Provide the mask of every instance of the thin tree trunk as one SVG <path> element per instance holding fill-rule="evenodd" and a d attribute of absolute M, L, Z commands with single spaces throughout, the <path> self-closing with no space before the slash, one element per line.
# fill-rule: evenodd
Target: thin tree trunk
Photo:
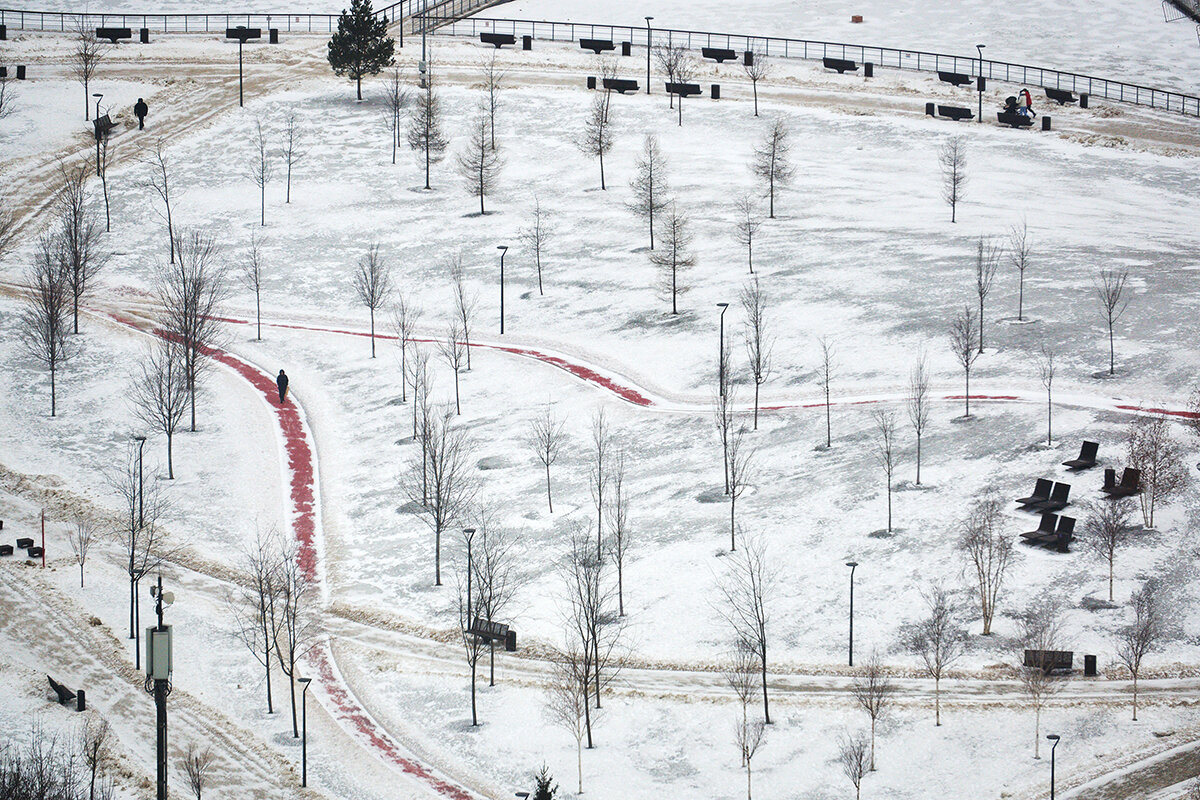
<path fill-rule="evenodd" d="M 289 158 L 287 167 L 286 192 L 285 203 L 290 204 L 290 181 L 292 166 L 291 160 Z"/>
<path fill-rule="evenodd" d="M 940 678 L 935 676 L 935 726 L 940 726 Z"/>
<path fill-rule="evenodd" d="M 771 724 L 771 720 L 769 714 L 769 706 L 767 684 L 767 674 L 766 649 L 764 644 L 761 649 L 762 662 L 761 666 L 763 698 L 764 704 L 764 718 L 766 724 Z"/>
<path fill-rule="evenodd" d="M 476 669 L 477 665 L 474 660 L 471 666 L 471 700 L 472 726 L 477 726 L 478 724 L 477 718 L 476 697 Z"/>
<path fill-rule="evenodd" d="M 51 388 L 52 408 L 51 417 L 56 416 L 56 398 L 55 369 L 52 365 L 50 371 Z"/>
<path fill-rule="evenodd" d="M 731 552 L 734 548 L 735 540 L 735 513 L 736 497 L 731 495 L 730 517 L 731 545 Z"/>
<path fill-rule="evenodd" d="M 376 356 L 375 343 L 374 308 L 370 309 L 370 327 L 371 349 L 371 357 L 373 360 Z"/>
<path fill-rule="evenodd" d="M 921 435 L 917 434 L 916 457 L 916 484 L 920 485 L 921 448 Z"/>
<path fill-rule="evenodd" d="M 875 760 L 875 740 L 876 718 L 873 714 L 871 720 L 871 738 L 870 771 L 876 771 Z"/>
<path fill-rule="evenodd" d="M 459 386 L 459 375 L 457 370 L 455 370 L 455 385 L 456 407 L 456 414 L 461 416 L 461 410 Z"/>
<path fill-rule="evenodd" d="M 273 706 L 271 682 L 270 657 L 270 651 L 267 649 L 266 654 L 265 663 L 267 700 L 268 702 L 268 714 L 273 713 Z"/>
<path fill-rule="evenodd" d="M 754 101 L 754 116 L 757 117 L 759 116 L 758 112 L 757 97 L 757 81 L 752 82 L 753 87 Z"/>
<path fill-rule="evenodd" d="M 440 527 L 435 527 L 435 586 L 443 585 L 440 579 L 440 545 L 441 531 Z"/>
<path fill-rule="evenodd" d="M 173 471 L 173 436 L 168 432 L 167 437 L 168 465 L 169 479 L 174 480 Z"/>
<path fill-rule="evenodd" d="M 753 421 L 753 429 L 757 430 L 759 403 L 759 395 L 760 383 L 756 378 L 755 383 L 755 396 L 754 404 L 755 402 Z"/>
<path fill-rule="evenodd" d="M 489 639 L 489 653 L 490 663 L 489 686 L 495 686 L 494 675 L 494 668 L 495 664 L 494 657 L 495 653 L 494 640 Z"/>
<path fill-rule="evenodd" d="M 585 726 L 587 738 L 587 749 L 593 749 L 594 745 L 592 735 L 592 731 L 590 715 L 590 705 L 587 701 L 588 689 L 587 685 L 590 681 L 585 677 L 585 697 L 584 710 Z"/>
<path fill-rule="evenodd" d="M 294 678 L 295 666 L 295 662 L 292 662 L 290 670 L 292 674 L 288 676 L 289 678 L 291 701 L 291 711 L 293 731 L 293 738 L 299 738 L 299 731 L 296 712 L 295 683 Z"/>
<path fill-rule="evenodd" d="M 623 567 L 622 563 L 619 559 L 617 562 L 618 584 L 618 593 L 619 615 L 621 617 L 626 616 L 623 607 Z"/>
<path fill-rule="evenodd" d="M 257 333 L 256 337 L 258 341 L 261 341 L 261 299 L 260 291 L 256 288 L 256 319 Z"/>
<path fill-rule="evenodd" d="M 545 464 L 546 474 L 546 484 L 549 513 L 553 514 L 552 498 L 551 491 L 551 486 L 550 469 L 549 464 Z"/>
<path fill-rule="evenodd" d="M 600 170 L 602 186 L 602 190 L 606 190 L 604 170 L 603 153 L 600 151 L 599 156 Z"/>
<path fill-rule="evenodd" d="M 1110 375 L 1115 373 L 1115 360 L 1114 351 L 1113 328 L 1110 322 L 1109 328 L 1110 348 Z"/>
<path fill-rule="evenodd" d="M 1023 321 L 1023 271 L 1021 271 L 1019 277 L 1019 298 L 1018 321 Z"/>

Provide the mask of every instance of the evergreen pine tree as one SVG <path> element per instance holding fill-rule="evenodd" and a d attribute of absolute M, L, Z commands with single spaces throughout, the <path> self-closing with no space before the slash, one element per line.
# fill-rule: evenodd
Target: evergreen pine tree
<path fill-rule="evenodd" d="M 558 788 L 549 774 L 547 765 L 543 765 L 539 772 L 534 776 L 537 783 L 537 788 L 532 800 L 553 800 Z"/>
<path fill-rule="evenodd" d="M 363 76 L 377 74 L 384 68 L 394 64 L 394 40 L 387 35 L 387 21 L 382 17 L 376 18 L 371 5 L 371 0 L 352 0 L 349 12 L 343 11 L 339 19 L 337 32 L 333 34 L 328 45 L 328 60 L 335 74 L 348 77 L 357 82 L 357 100 L 362 100 L 361 80 Z"/>

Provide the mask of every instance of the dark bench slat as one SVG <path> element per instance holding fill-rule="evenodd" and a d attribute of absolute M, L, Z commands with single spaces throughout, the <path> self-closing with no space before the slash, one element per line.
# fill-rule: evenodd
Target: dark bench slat
<path fill-rule="evenodd" d="M 823 66 L 828 69 L 833 69 L 842 74 L 847 71 L 857 71 L 858 67 L 856 63 L 851 60 L 831 58 L 832 57 L 823 57 Z"/>
<path fill-rule="evenodd" d="M 971 76 L 965 74 L 952 72 L 940 71 L 938 73 L 939 80 L 958 86 L 969 84 L 972 80 Z"/>
<path fill-rule="evenodd" d="M 732 60 L 736 58 L 735 52 L 730 49 L 726 49 L 705 47 L 701 49 L 702 57 L 715 60 L 719 63 L 723 63 L 727 60 Z"/>
<path fill-rule="evenodd" d="M 581 39 L 580 42 L 581 49 L 590 49 L 598 55 L 603 51 L 610 51 L 615 50 L 615 46 L 613 42 L 609 40 Z"/>

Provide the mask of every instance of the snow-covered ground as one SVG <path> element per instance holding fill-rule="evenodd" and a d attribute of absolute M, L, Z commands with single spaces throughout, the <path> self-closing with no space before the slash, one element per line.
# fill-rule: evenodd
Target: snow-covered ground
<path fill-rule="evenodd" d="M 267 270 L 263 343 L 248 325 L 230 324 L 228 348 L 271 374 L 286 367 L 309 424 L 317 457 L 332 649 L 344 678 L 382 727 L 486 795 L 505 796 L 545 759 L 566 792 L 573 788 L 574 744 L 543 717 L 539 653 L 561 641 L 562 580 L 556 569 L 570 527 L 593 519 L 586 477 L 591 414 L 603 407 L 628 458 L 635 545 L 627 575 L 626 676 L 617 681 L 584 775 L 589 795 L 736 797 L 743 787 L 732 736 L 734 707 L 711 672 L 729 650 L 714 591 L 728 564 L 728 519 L 711 407 L 719 301 L 735 303 L 726 317 L 741 404 L 748 402 L 737 296 L 749 276 L 732 234 L 735 198 L 755 188 L 748 166 L 753 146 L 777 117 L 792 128 L 797 175 L 755 248 L 756 273 L 770 299 L 776 363 L 763 406 L 815 403 L 818 336 L 836 342 L 832 449 L 824 450 L 823 408 L 765 411 L 756 434 L 752 486 L 737 506 L 740 524 L 765 540 L 780 577 L 770 612 L 778 720 L 755 767 L 760 796 L 835 798 L 848 787 L 834 761 L 838 735 L 863 726 L 841 683 L 848 559 L 857 560 L 855 646 L 914 676 L 915 659 L 896 648 L 898 630 L 922 612 L 921 590 L 935 581 L 954 588 L 974 634 L 980 629 L 954 542 L 966 505 L 986 487 L 1015 498 L 1042 475 L 1070 481 L 1079 500 L 1096 498 L 1097 472 L 1068 477 L 1059 466 L 1085 437 L 1100 440 L 1102 461 L 1120 465 L 1127 416 L 1105 399 L 1182 408 L 1200 358 L 1190 277 L 1200 263 L 1194 133 L 1163 128 L 1160 114 L 1124 107 L 1054 110 L 1056 135 L 952 124 L 919 116 L 924 96 L 956 96 L 920 75 L 838 80 L 806 64 L 786 65 L 760 93 L 759 119 L 733 69 L 706 68 L 729 88 L 724 101 L 688 100 L 680 127 L 661 94 L 614 97 L 615 142 L 601 192 L 598 167 L 574 146 L 591 97 L 581 85 L 594 63 L 566 45 L 498 55 L 509 72 L 496 127 L 505 169 L 483 217 L 452 167 L 477 103 L 482 47 L 437 40 L 449 152 L 427 193 L 412 152 L 393 166 L 375 81 L 360 105 L 343 82 L 307 71 L 285 86 L 169 139 L 175 224 L 215 234 L 230 268 L 239 268 L 253 234 L 260 238 Z M 446 259 L 461 253 L 470 292 L 479 296 L 475 341 L 550 350 L 641 390 L 654 404 L 640 408 L 554 367 L 480 346 L 462 380 L 463 411 L 483 496 L 518 535 L 525 584 L 511 611 L 526 657 L 498 659 L 498 686 L 481 692 L 482 729 L 470 729 L 461 652 L 449 638 L 460 547 L 445 543 L 446 587 L 432 587 L 432 539 L 400 488 L 414 450 L 392 341 L 371 361 L 365 339 L 366 314 L 354 301 L 349 274 L 370 243 L 378 243 L 406 297 L 423 306 L 422 336 L 443 337 L 451 294 Z M 1197 657 L 1193 542 L 1198 496 L 1191 486 L 1117 560 L 1117 608 L 1092 610 L 1107 596 L 1102 567 L 1081 548 L 1064 555 L 1020 549 L 991 638 L 974 636 L 942 728 L 932 727 L 927 685 L 912 681 L 893 721 L 881 730 L 881 770 L 865 787 L 878 796 L 924 798 L 936 793 L 1037 796 L 1048 766 L 1029 758 L 1032 720 L 1009 686 L 986 683 L 1012 663 L 1016 613 L 1035 601 L 1058 600 L 1076 653 L 1096 653 L 1113 680 L 1113 632 L 1129 618 L 1123 600 L 1152 576 L 1173 588 L 1170 641 L 1150 662 L 1155 676 L 1191 675 Z M 287 523 L 278 441 L 269 407 L 231 371 L 213 371 L 197 433 L 178 436 L 170 528 L 190 549 L 170 578 L 179 585 L 177 685 L 197 700 L 195 718 L 218 714 L 227 743 L 246 735 L 263 746 L 251 783 L 267 781 L 267 765 L 298 758 L 284 720 L 264 717 L 256 665 L 228 638 L 223 582 L 256 528 Z M 146 338 L 94 315 L 84 318 L 85 353 L 60 376 L 60 417 L 47 418 L 44 378 L 19 351 L 13 298 L 0 299 L 0 465 L 17 474 L 0 497 L 6 530 L 29 530 L 38 504 L 23 495 L 51 488 L 111 512 L 117 505 L 104 479 L 135 429 L 124 396 Z M 972 394 L 1031 397 L 1027 402 L 972 402 L 973 421 L 961 422 L 959 400 L 937 402 L 918 489 L 905 461 L 889 536 L 882 474 L 872 459 L 871 398 L 896 410 L 918 350 L 927 350 L 938 396 L 961 394 L 961 374 L 945 344 L 948 319 L 972 299 L 974 241 L 1027 221 L 1035 254 L 1025 287 L 1027 324 L 1015 324 L 1016 273 L 1005 264 L 987 304 L 987 350 L 972 375 Z M 1059 780 L 1077 782 L 1134 755 L 1193 737 L 1195 684 L 1152 688 L 1142 723 L 1130 724 L 1120 681 L 1075 684 L 1042 721 L 1063 735 Z M 152 131 L 124 133 L 125 160 L 109 172 L 114 254 L 94 297 L 99 310 L 145 305 L 164 254 L 164 230 L 134 154 Z M 676 317 L 656 290 L 643 226 L 624 206 L 644 134 L 656 133 L 669 160 L 670 190 L 691 219 L 697 257 Z M 12 560 L 0 565 L 13 603 L 52 590 L 63 607 L 98 615 L 123 643 L 120 569 L 99 558 L 83 591 L 75 586 L 58 519 L 52 532 L 52 575 L 30 578 Z M 387 768 L 316 711 L 311 783 L 331 797 L 387 795 Z M 258 226 L 258 192 L 248 176 L 257 121 L 276 139 L 289 110 L 305 119 L 305 153 L 286 205 L 281 173 L 267 187 L 266 228 Z M 1099 268 L 1128 268 L 1134 296 L 1117 333 L 1117 378 L 1096 377 L 1108 360 L 1092 283 Z M 555 469 L 555 515 L 544 509 L 543 475 L 525 444 L 530 421 L 550 401 L 567 420 L 570 444 Z M 955 225 L 939 195 L 937 147 L 951 135 L 968 136 L 970 188 Z M 535 196 L 556 215 L 541 296 L 529 257 L 516 239 Z M 8 627 L 3 672 L 28 686 L 55 651 Z M 1047 447 L 1034 354 L 1043 344 L 1057 351 L 1055 446 Z M 50 77 L 4 125 L 20 132 L 72 84 Z M 26 149 L 4 163 L 15 169 L 72 141 L 47 122 L 41 143 L 0 128 Z M 506 334 L 498 336 L 498 244 L 507 244 Z M 190 39 L 189 57 L 223 64 L 228 47 Z M 4 280 L 19 282 L 29 243 L 0 265 Z M 225 313 L 250 320 L 252 298 L 238 285 Z M 452 375 L 434 359 L 437 400 L 453 397 Z M 182 114 L 179 93 L 163 91 L 164 126 Z M 1004 522 L 1013 535 L 1036 526 L 1036 518 L 1014 512 Z M 24 692 L 5 723 L 41 706 Z M 148 748 L 128 745 L 147 774 Z M 146 444 L 156 465 L 163 442 Z M 130 715 L 122 739 L 136 740 Z"/>

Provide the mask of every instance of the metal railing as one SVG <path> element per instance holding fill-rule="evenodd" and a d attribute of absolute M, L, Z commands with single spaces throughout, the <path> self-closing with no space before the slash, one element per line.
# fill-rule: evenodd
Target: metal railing
<path fill-rule="evenodd" d="M 438 32 L 443 34 L 474 37 L 483 32 L 509 33 L 517 37 L 528 35 L 540 40 L 575 41 L 581 38 L 631 42 L 638 46 L 680 45 L 692 49 L 711 47 L 739 51 L 753 51 L 774 57 L 808 59 L 836 58 L 872 63 L 877 66 L 930 72 L 945 71 L 977 76 L 981 72 L 988 79 L 1007 83 L 1067 90 L 1113 101 L 1131 103 L 1200 117 L 1200 97 L 1113 80 L 1046 68 L 963 56 L 881 47 L 796 39 L 668 29 L 564 22 L 469 17 L 446 21 Z"/>
<path fill-rule="evenodd" d="M 101 27 L 144 28 L 161 33 L 224 33 L 225 29 L 240 26 L 266 28 L 276 28 L 287 33 L 331 33 L 337 30 L 339 14 L 319 14 L 286 12 L 205 14 L 141 14 L 48 12 L 6 9 L 0 9 L 0 23 L 14 30 L 57 32 L 71 32 L 82 28 L 86 30 Z M 375 16 L 385 18 L 390 25 L 411 15 L 413 0 L 401 0 L 375 12 Z"/>
<path fill-rule="evenodd" d="M 453 22 L 467 18 L 471 14 L 495 4 L 495 0 L 429 0 L 423 5 L 413 10 L 414 32 L 421 32 L 422 28 L 429 32 Z"/>

